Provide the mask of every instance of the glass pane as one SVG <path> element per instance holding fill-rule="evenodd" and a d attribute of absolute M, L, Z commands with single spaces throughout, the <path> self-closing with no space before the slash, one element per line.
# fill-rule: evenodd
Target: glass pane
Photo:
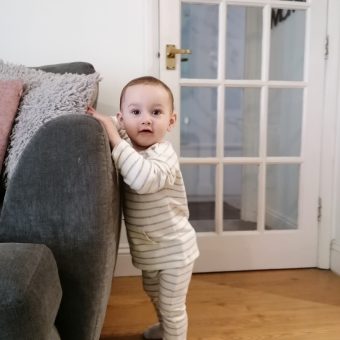
<path fill-rule="evenodd" d="M 218 32 L 218 10 L 219 5 L 203 4 L 196 4 L 182 3 L 181 18 L 181 48 L 189 48 L 192 52 L 192 54 L 186 55 L 181 55 L 181 78 L 193 78 L 212 79 L 217 78 Z"/>
<path fill-rule="evenodd" d="M 270 80 L 303 81 L 304 61 L 305 39 L 305 30 L 306 14 L 304 10 L 300 10 L 278 9 L 272 9 L 271 28 L 270 68 L 269 73 Z"/>
<path fill-rule="evenodd" d="M 186 189 L 188 200 L 190 218 L 189 220 L 197 232 L 215 231 L 215 179 L 216 169 L 214 165 L 202 165 L 182 164 L 181 168 Z"/>
<path fill-rule="evenodd" d="M 227 6 L 227 24 L 226 47 L 226 79 L 260 79 L 261 73 L 262 30 L 262 7 Z"/>
<path fill-rule="evenodd" d="M 224 231 L 247 230 L 257 230 L 257 206 L 258 184 L 258 165 L 226 165 L 224 168 L 224 190 L 223 213 L 224 218 L 223 227 Z"/>
<path fill-rule="evenodd" d="M 260 88 L 226 88 L 225 93 L 225 110 L 224 153 L 226 157 L 239 156 L 258 156 L 259 134 L 260 93 Z"/>
<path fill-rule="evenodd" d="M 208 157 L 216 155 L 216 139 L 217 117 L 217 88 L 193 87 L 181 87 L 181 93 L 180 136 L 181 156 L 186 157 Z"/>
<path fill-rule="evenodd" d="M 266 230 L 287 229 L 296 229 L 298 222 L 298 212 L 299 190 L 299 180 L 300 166 L 296 164 L 274 164 L 267 166 L 266 200 L 266 207 L 265 226 Z"/>
<path fill-rule="evenodd" d="M 302 121 L 303 89 L 270 89 L 269 92 L 268 115 L 267 152 L 268 156 L 300 156 L 301 143 Z"/>

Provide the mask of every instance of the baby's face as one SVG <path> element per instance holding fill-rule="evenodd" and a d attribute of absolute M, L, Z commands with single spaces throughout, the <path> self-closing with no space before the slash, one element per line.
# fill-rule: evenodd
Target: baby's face
<path fill-rule="evenodd" d="M 172 108 L 169 94 L 162 86 L 156 85 L 150 85 L 140 84 L 128 87 L 125 93 L 122 105 L 122 112 L 118 113 L 117 117 L 123 127 L 131 140 L 136 150 L 144 150 L 156 143 L 161 142 L 168 131 L 170 131 L 176 120 L 176 114 L 172 112 Z"/>

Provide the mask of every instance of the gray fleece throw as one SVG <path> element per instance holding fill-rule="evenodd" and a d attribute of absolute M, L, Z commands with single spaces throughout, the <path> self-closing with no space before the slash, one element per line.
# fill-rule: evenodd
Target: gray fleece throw
<path fill-rule="evenodd" d="M 30 68 L 23 65 L 17 65 L 5 62 L 0 60 L 0 80 L 19 79 L 24 82 L 24 92 L 18 110 L 11 136 L 8 151 L 8 155 L 5 162 L 5 170 L 6 182 L 8 182 L 12 176 L 21 154 L 30 140 L 41 126 L 46 122 L 56 117 L 67 114 L 85 114 L 87 108 L 93 101 L 97 93 L 98 84 L 101 76 L 97 73 L 87 75 L 66 73 L 64 74 L 56 74 Z"/>

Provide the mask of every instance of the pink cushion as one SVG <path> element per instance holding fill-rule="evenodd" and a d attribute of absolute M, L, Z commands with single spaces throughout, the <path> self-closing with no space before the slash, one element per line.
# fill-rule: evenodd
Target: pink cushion
<path fill-rule="evenodd" d="M 23 84 L 21 80 L 0 80 L 0 169 L 2 169 L 11 131 L 14 121 L 18 107 L 19 103 L 23 90 Z"/>

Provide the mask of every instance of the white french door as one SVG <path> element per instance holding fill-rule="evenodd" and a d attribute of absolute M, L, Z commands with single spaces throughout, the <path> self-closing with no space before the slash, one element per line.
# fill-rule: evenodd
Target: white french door
<path fill-rule="evenodd" d="M 318 208 L 320 152 L 327 0 L 293 1 L 263 0 L 160 0 L 160 77 L 173 89 L 178 116 L 178 125 L 170 137 L 179 155 L 188 196 L 191 221 L 197 232 L 201 254 L 194 269 L 200 272 L 278 268 L 312 267 L 317 265 Z M 191 54 L 168 53 L 166 45 L 191 50 Z"/>

